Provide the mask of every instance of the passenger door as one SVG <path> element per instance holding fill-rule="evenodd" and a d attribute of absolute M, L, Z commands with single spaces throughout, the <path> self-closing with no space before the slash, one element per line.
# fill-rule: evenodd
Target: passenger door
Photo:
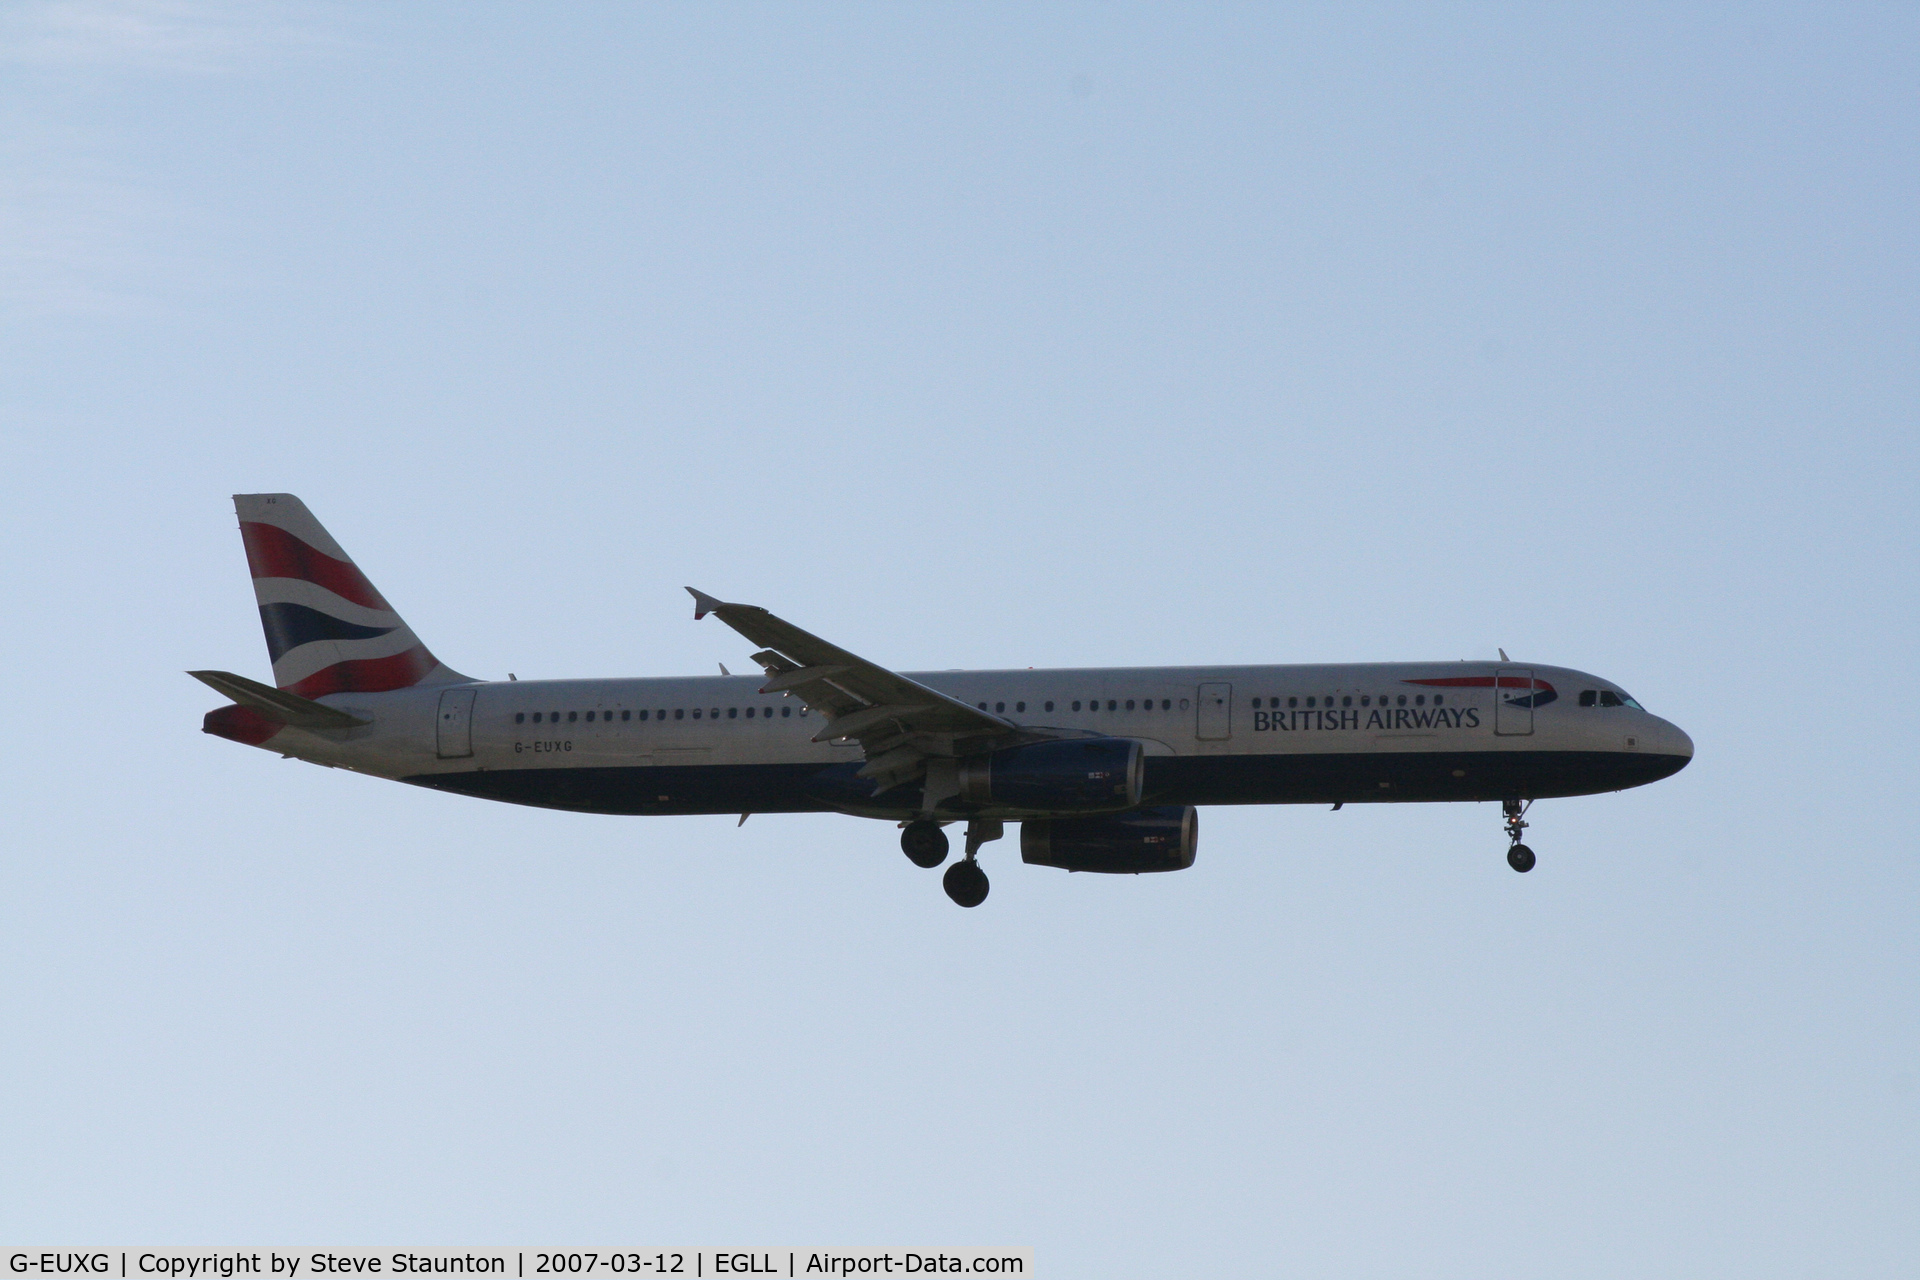
<path fill-rule="evenodd" d="M 437 725 L 437 751 L 441 759 L 467 758 L 473 756 L 472 741 L 472 711 L 477 691 L 470 687 L 446 690 L 440 697 Z"/>
<path fill-rule="evenodd" d="M 1197 711 L 1196 737 L 1201 740 L 1225 740 L 1231 737 L 1232 685 L 1225 682 L 1199 684 L 1196 702 Z"/>
<path fill-rule="evenodd" d="M 1496 735 L 1513 736 L 1531 735 L 1534 730 L 1534 674 L 1532 668 L 1502 667 L 1496 670 L 1494 729 Z"/>

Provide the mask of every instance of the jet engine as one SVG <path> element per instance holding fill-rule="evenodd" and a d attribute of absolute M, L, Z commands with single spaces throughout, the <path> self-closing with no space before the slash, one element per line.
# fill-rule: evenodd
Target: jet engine
<path fill-rule="evenodd" d="M 957 762 L 960 799 L 970 804 L 1007 809 L 1063 812 L 1125 809 L 1140 803 L 1144 770 L 1142 746 L 1138 741 L 1115 738 L 1053 740 L 1016 747 Z"/>
<path fill-rule="evenodd" d="M 1021 849 L 1023 862 L 1075 871 L 1120 874 L 1182 870 L 1194 864 L 1197 842 L 1197 811 L 1191 806 L 1156 806 L 1108 816 L 1025 821 L 1021 827 Z"/>

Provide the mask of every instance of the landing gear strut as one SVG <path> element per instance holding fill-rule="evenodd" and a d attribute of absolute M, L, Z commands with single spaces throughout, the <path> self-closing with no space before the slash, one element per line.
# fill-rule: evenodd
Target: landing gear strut
<path fill-rule="evenodd" d="M 1522 842 L 1522 833 L 1529 825 L 1522 817 L 1531 804 L 1516 797 L 1503 800 L 1504 822 L 1511 844 L 1507 857 L 1509 864 L 1515 872 L 1528 873 L 1536 864 L 1536 857 L 1532 850 Z"/>
<path fill-rule="evenodd" d="M 987 898 L 990 885 L 985 872 L 979 867 L 976 856 L 981 845 L 1004 836 L 1004 825 L 1000 820 L 975 818 L 969 821 L 966 837 L 966 850 L 964 859 L 949 868 L 943 878 L 943 887 L 948 895 L 957 905 L 968 908 L 977 906 Z"/>
<path fill-rule="evenodd" d="M 906 824 L 901 834 L 901 846 L 904 853 L 916 866 L 926 869 L 937 867 L 946 860 L 949 850 L 948 838 L 938 823 L 928 820 L 916 820 Z"/>

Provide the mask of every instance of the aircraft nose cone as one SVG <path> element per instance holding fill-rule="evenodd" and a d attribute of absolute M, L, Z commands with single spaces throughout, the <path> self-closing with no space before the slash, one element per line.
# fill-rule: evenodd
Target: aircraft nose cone
<path fill-rule="evenodd" d="M 1676 725 L 1656 717 L 1657 728 L 1650 736 L 1646 746 L 1656 753 L 1677 758 L 1682 762 L 1681 767 L 1694 756 L 1694 745 L 1691 737 Z"/>

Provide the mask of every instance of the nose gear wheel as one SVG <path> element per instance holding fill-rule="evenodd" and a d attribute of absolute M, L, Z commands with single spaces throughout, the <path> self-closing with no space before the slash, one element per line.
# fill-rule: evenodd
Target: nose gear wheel
<path fill-rule="evenodd" d="M 1532 801 L 1510 796 L 1503 801 L 1504 824 L 1511 844 L 1507 859 L 1514 872 L 1525 873 L 1531 871 L 1536 864 L 1536 857 L 1532 850 L 1522 842 L 1522 834 L 1529 825 L 1523 818 Z"/>

